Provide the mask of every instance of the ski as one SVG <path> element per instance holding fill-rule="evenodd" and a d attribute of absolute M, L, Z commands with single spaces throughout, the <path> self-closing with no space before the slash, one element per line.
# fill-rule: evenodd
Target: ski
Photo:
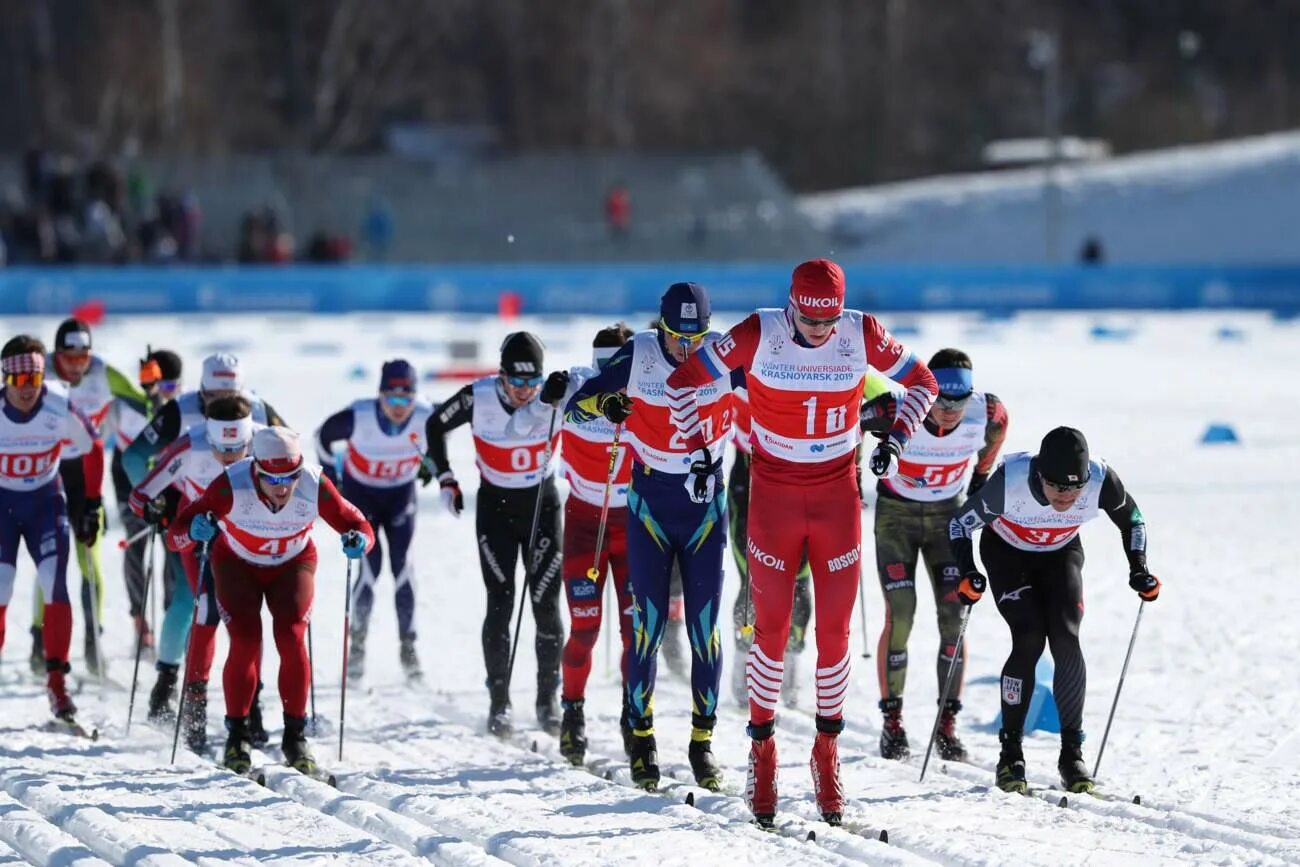
<path fill-rule="evenodd" d="M 68 734 L 87 739 L 91 741 L 97 741 L 99 737 L 98 729 L 93 726 L 89 729 L 74 719 L 68 718 L 56 717 L 41 724 L 40 728 L 44 731 L 53 733 Z"/>
<path fill-rule="evenodd" d="M 266 771 L 267 767 L 282 767 L 337 789 L 337 779 L 335 774 L 323 768 L 317 767 L 307 771 L 285 764 L 276 762 L 263 766 L 258 773 L 260 783 L 265 785 Z"/>

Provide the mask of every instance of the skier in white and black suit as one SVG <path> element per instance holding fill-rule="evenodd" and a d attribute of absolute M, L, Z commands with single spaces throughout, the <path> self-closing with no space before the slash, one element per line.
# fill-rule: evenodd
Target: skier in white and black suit
<path fill-rule="evenodd" d="M 1081 431 L 1059 426 L 1045 435 L 1037 455 L 1022 453 L 1008 455 L 1003 463 L 953 517 L 948 527 L 953 553 L 964 574 L 956 592 L 963 603 L 972 605 L 982 596 L 987 582 L 974 563 L 973 532 L 984 527 L 979 551 L 988 573 L 998 610 L 1011 629 L 1012 650 L 1002 670 L 1002 749 L 997 771 L 997 785 L 1005 791 L 1027 791 L 1021 742 L 1028 701 L 1034 688 L 1034 667 L 1048 642 L 1055 662 L 1054 693 L 1061 721 L 1061 749 L 1058 765 L 1063 785 L 1072 792 L 1089 792 L 1094 784 L 1082 759 L 1082 718 L 1087 674 L 1078 635 L 1083 612 L 1082 566 L 1085 558 L 1078 534 L 1080 526 L 1104 511 L 1120 530 L 1130 570 L 1130 585 L 1146 602 L 1156 600 L 1162 583 L 1147 570 L 1145 525 L 1142 514 L 1115 472 L 1102 461 L 1090 459 L 1087 443 Z"/>

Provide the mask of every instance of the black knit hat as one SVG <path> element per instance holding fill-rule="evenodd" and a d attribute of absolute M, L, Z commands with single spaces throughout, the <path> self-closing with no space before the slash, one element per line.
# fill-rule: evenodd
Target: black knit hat
<path fill-rule="evenodd" d="M 544 347 L 537 337 L 527 332 L 514 332 L 506 337 L 501 347 L 500 369 L 505 375 L 531 378 L 541 376 L 543 371 Z"/>
<path fill-rule="evenodd" d="M 92 347 L 90 326 L 82 320 L 75 318 L 67 318 L 57 328 L 53 349 L 54 352 L 66 350 L 84 350 L 89 351 Z"/>
<path fill-rule="evenodd" d="M 1043 438 L 1037 458 L 1037 470 L 1044 480 L 1061 485 L 1082 485 L 1090 479 L 1090 459 L 1088 446 L 1084 435 L 1076 429 L 1067 427 L 1056 427 Z"/>
<path fill-rule="evenodd" d="M 158 364 L 162 379 L 167 380 L 177 380 L 181 378 L 183 365 L 180 356 L 172 351 L 164 349 L 160 350 L 151 350 L 146 360 L 153 361 Z"/>

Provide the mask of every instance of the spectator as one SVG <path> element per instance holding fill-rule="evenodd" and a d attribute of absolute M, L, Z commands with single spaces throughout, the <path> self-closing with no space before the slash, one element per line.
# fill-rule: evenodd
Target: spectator
<path fill-rule="evenodd" d="M 630 231 L 631 215 L 631 204 L 629 191 L 621 181 L 611 186 L 607 193 L 605 201 L 605 211 L 607 223 L 612 238 L 617 241 L 625 240 Z"/>
<path fill-rule="evenodd" d="M 1090 235 L 1085 238 L 1079 254 L 1080 264 L 1087 266 L 1098 266 L 1104 264 L 1105 258 L 1104 249 L 1101 241 L 1096 235 Z"/>
<path fill-rule="evenodd" d="M 381 199 L 373 199 L 370 204 L 362 226 L 361 236 L 365 241 L 367 258 L 373 261 L 382 261 L 386 259 L 392 242 L 394 232 L 392 211 L 387 202 Z"/>

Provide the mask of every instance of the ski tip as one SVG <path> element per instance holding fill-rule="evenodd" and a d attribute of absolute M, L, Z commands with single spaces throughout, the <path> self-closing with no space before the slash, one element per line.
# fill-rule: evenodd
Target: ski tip
<path fill-rule="evenodd" d="M 879 841 L 887 844 L 889 841 L 888 831 L 885 829 L 881 829 L 879 836 Z"/>
<path fill-rule="evenodd" d="M 1062 796 L 1057 803 L 1057 807 L 1064 808 L 1068 806 L 1068 799 L 1066 796 Z"/>
<path fill-rule="evenodd" d="M 606 781 L 613 781 L 613 773 L 612 769 L 606 769 L 603 776 Z"/>
<path fill-rule="evenodd" d="M 539 746 L 538 741 L 534 739 L 531 743 L 530 747 L 532 752 L 536 754 L 539 750 Z"/>
<path fill-rule="evenodd" d="M 326 783 L 331 787 L 336 788 L 338 787 L 336 774 L 330 773 L 326 778 Z"/>
<path fill-rule="evenodd" d="M 100 734 L 99 730 L 97 728 L 93 728 L 90 733 L 89 737 L 91 741 L 98 741 Z"/>
<path fill-rule="evenodd" d="M 253 777 L 257 784 L 266 788 L 267 784 L 267 780 L 266 776 L 264 772 L 257 772 Z"/>
<path fill-rule="evenodd" d="M 809 830 L 806 837 L 806 842 L 816 842 L 816 830 Z"/>
<path fill-rule="evenodd" d="M 1142 803 L 1141 796 L 1135 794 L 1132 799 L 1132 803 L 1136 805 L 1141 805 Z"/>
<path fill-rule="evenodd" d="M 695 806 L 695 798 L 693 792 L 687 792 L 685 799 L 685 804 L 689 806 Z"/>

